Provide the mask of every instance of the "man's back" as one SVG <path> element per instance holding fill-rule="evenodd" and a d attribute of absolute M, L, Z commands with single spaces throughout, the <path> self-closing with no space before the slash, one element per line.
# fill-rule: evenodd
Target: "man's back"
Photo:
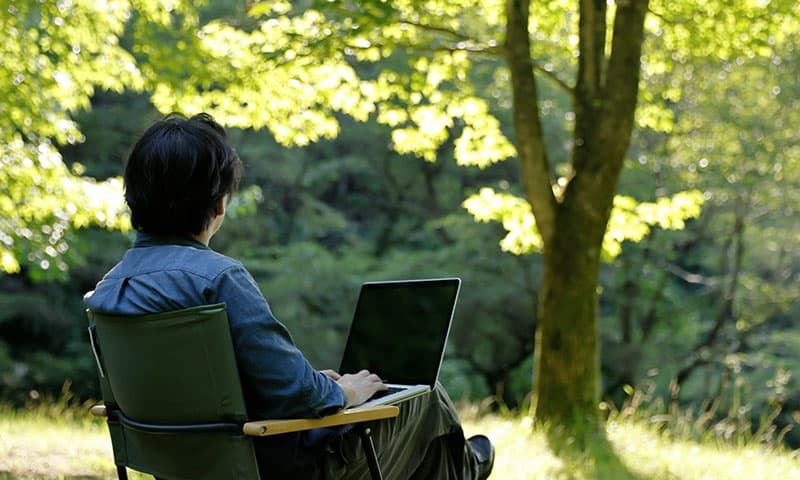
<path fill-rule="evenodd" d="M 166 312 L 208 304 L 225 303 L 248 410 L 252 418 L 315 418 L 337 410 L 345 404 L 344 394 L 334 382 L 314 369 L 296 347 L 287 329 L 275 318 L 255 282 L 240 262 L 215 252 L 203 244 L 190 238 L 161 237 L 139 232 L 135 245 L 84 299 L 89 310 L 116 315 L 135 315 Z"/>

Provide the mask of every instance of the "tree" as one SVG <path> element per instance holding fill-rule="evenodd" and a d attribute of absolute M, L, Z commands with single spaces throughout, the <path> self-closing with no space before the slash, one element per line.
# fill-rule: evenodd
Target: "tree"
<path fill-rule="evenodd" d="M 597 289 L 600 261 L 618 255 L 622 241 L 641 239 L 652 226 L 682 228 L 685 219 L 698 215 L 701 198 L 696 191 L 669 196 L 655 195 L 645 203 L 614 195 L 635 126 L 665 131 L 672 125 L 672 105 L 681 99 L 681 86 L 660 85 L 661 73 L 693 57 L 736 54 L 769 55 L 772 45 L 784 41 L 796 22 L 771 23 L 776 14 L 796 18 L 797 6 L 787 0 L 767 2 L 713 2 L 626 0 L 613 3 L 602 0 L 527 2 L 518 0 L 394 1 L 309 0 L 302 2 L 271 0 L 249 4 L 249 11 L 202 23 L 188 6 L 179 4 L 146 10 L 136 22 L 132 52 L 141 68 L 141 82 L 160 111 L 209 111 L 229 126 L 269 128 L 279 143 L 301 145 L 338 134 L 341 113 L 362 121 L 371 117 L 393 128 L 392 143 L 397 152 L 414 154 L 431 161 L 451 145 L 459 164 L 484 166 L 517 156 L 520 177 L 479 191 L 464 204 L 478 219 L 502 221 L 508 233 L 500 246 L 516 253 L 542 251 L 544 264 L 536 340 L 536 414 L 559 423 L 597 419 L 599 387 Z M 166 35 L 180 54 L 152 46 Z M 501 120 L 509 109 L 513 112 L 508 130 Z M 493 80 L 488 90 L 478 90 L 487 77 Z"/>
<path fill-rule="evenodd" d="M 166 111 L 182 106 L 211 111 L 227 124 L 269 128 L 279 142 L 301 144 L 338 134 L 337 112 L 362 120 L 373 114 L 378 121 L 393 127 L 393 147 L 400 152 L 410 152 L 432 161 L 446 142 L 453 138 L 456 159 L 460 164 L 486 166 L 516 155 L 520 158 L 523 201 L 509 193 L 485 189 L 464 204 L 477 218 L 501 220 L 509 231 L 503 247 L 518 253 L 542 250 L 545 270 L 538 310 L 536 394 L 538 416 L 568 423 L 583 415 L 596 419 L 599 396 L 597 325 L 597 282 L 601 257 L 617 254 L 621 242 L 660 222 L 680 227 L 684 218 L 698 214 L 698 198 L 692 195 L 643 207 L 656 215 L 644 217 L 633 199 L 620 199 L 614 236 L 604 236 L 614 201 L 615 188 L 633 129 L 647 2 L 628 2 L 610 10 L 605 1 L 583 1 L 578 12 L 571 11 L 571 2 L 552 2 L 532 17 L 525 2 L 469 1 L 453 2 L 383 2 L 313 1 L 297 6 L 280 0 L 255 3 L 241 29 L 219 20 L 204 25 L 196 37 L 193 64 L 204 66 L 172 82 L 163 77 L 153 98 L 159 108 Z M 550 163 L 543 123 L 535 72 L 559 86 L 572 104 L 566 119 L 574 131 L 567 150 L 556 153 L 561 163 Z M 500 98 L 494 108 L 512 108 L 515 146 L 505 136 L 490 100 Z M 474 76 L 487 72 L 496 79 L 490 92 L 476 92 Z M 574 88 L 562 79 L 575 70 L 573 58 L 579 58 Z M 532 44 L 531 21 L 543 41 Z M 609 37 L 607 18 L 615 18 L 613 33 Z M 554 73 L 553 63 L 563 68 L 560 76 Z M 565 43 L 557 39 L 578 32 Z"/>

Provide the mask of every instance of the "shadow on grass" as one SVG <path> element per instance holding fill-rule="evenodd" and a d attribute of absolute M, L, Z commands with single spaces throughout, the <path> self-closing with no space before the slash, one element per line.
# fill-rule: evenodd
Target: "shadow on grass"
<path fill-rule="evenodd" d="M 606 480 L 645 480 L 645 478 L 631 471 L 620 459 L 602 429 L 598 428 L 591 431 L 571 432 L 561 428 L 549 428 L 547 434 L 547 438 L 551 451 L 563 461 L 563 471 L 559 473 L 559 478 L 572 478 Z"/>

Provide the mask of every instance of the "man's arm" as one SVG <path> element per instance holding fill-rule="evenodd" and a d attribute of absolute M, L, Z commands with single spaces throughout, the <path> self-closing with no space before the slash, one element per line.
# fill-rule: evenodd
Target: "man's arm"
<path fill-rule="evenodd" d="M 250 413 L 262 418 L 319 417 L 343 408 L 351 400 L 343 388 L 332 379 L 313 368 L 294 343 L 287 329 L 273 315 L 266 301 L 249 273 L 241 265 L 222 272 L 214 284 L 215 301 L 226 303 L 227 311 L 243 389 Z M 363 388 L 359 385 L 351 395 L 358 395 Z"/>

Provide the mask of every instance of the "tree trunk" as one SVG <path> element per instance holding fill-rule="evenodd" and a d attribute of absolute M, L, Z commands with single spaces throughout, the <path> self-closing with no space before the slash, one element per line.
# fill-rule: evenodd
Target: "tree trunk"
<path fill-rule="evenodd" d="M 598 417 L 599 385 L 599 339 L 597 319 L 598 299 L 597 290 L 599 270 L 599 245 L 591 245 L 586 225 L 581 222 L 570 222 L 570 215 L 562 215 L 554 234 L 554 243 L 562 247 L 550 249 L 544 256 L 544 274 L 538 314 L 539 324 L 536 335 L 535 356 L 535 368 L 536 416 L 566 425 L 582 423 L 595 423 Z"/>

